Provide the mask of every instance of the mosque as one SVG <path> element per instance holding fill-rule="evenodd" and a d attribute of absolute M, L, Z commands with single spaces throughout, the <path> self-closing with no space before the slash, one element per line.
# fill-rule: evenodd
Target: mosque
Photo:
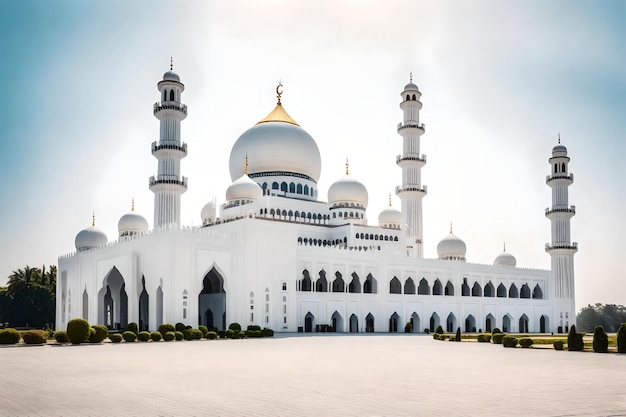
<path fill-rule="evenodd" d="M 451 232 L 437 244 L 438 259 L 423 258 L 422 200 L 428 192 L 420 177 L 427 158 L 421 153 L 420 140 L 426 129 L 420 121 L 421 93 L 412 80 L 401 91 L 402 122 L 396 127 L 403 146 L 395 162 L 401 168 L 401 184 L 394 189 L 401 202 L 400 211 L 390 206 L 379 214 L 377 225 L 367 224 L 368 189 L 350 174 L 347 162 L 345 175 L 332 184 L 326 196 L 320 196 L 317 183 L 321 172 L 321 156 L 315 141 L 287 112 L 281 103 L 282 85 L 278 85 L 276 108 L 235 140 L 230 155 L 231 184 L 219 209 L 213 201 L 201 208 L 201 226 L 180 225 L 181 197 L 189 183 L 181 174 L 181 161 L 188 154 L 187 144 L 181 141 L 180 127 L 188 112 L 181 98 L 186 86 L 171 68 L 157 84 L 160 99 L 152 108 L 160 126 L 160 140 L 151 144 L 151 152 L 158 162 L 157 175 L 149 178 L 149 188 L 154 194 L 154 217 L 152 229 L 146 219 L 133 210 L 118 220 L 119 237 L 112 241 L 93 223 L 75 236 L 76 251 L 58 259 L 56 328 L 65 328 L 70 319 L 79 317 L 116 329 L 135 321 L 142 330 L 153 330 L 163 323 L 183 323 L 224 329 L 230 323 L 255 324 L 281 332 L 393 332 L 434 330 L 439 325 L 451 333 L 459 327 L 465 332 L 490 331 L 497 326 L 505 332 L 566 332 L 575 319 L 573 258 L 578 244 L 570 241 L 570 221 L 576 209 L 568 204 L 568 188 L 573 182 L 567 149 L 560 143 L 552 149 L 546 182 L 552 191 L 552 203 L 544 212 L 551 223 L 551 242 L 544 247 L 551 259 L 550 271 L 517 267 L 515 256 L 505 251 L 496 256 L 492 265 L 466 262 L 466 243 Z"/>

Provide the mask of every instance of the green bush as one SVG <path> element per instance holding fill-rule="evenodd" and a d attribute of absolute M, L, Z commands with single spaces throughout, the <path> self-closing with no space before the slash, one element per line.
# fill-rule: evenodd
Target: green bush
<path fill-rule="evenodd" d="M 8 328 L 6 329 L 0 330 L 0 344 L 16 344 L 19 342 L 20 338 L 20 333 L 16 329 Z"/>
<path fill-rule="evenodd" d="M 234 332 L 238 332 L 241 331 L 241 325 L 239 323 L 235 322 L 233 323 L 231 323 L 228 328 L 234 331 Z"/>
<path fill-rule="evenodd" d="M 263 328 L 262 333 L 262 337 L 272 337 L 274 336 L 274 332 L 272 329 L 268 328 Z"/>
<path fill-rule="evenodd" d="M 219 338 L 226 338 L 226 331 L 224 330 L 218 330 L 217 333 Z"/>
<path fill-rule="evenodd" d="M 241 339 L 242 337 L 242 336 L 241 332 L 237 332 L 233 331 L 232 339 Z"/>
<path fill-rule="evenodd" d="M 533 339 L 526 337 L 519 339 L 519 343 L 522 348 L 528 348 L 533 345 Z"/>
<path fill-rule="evenodd" d="M 175 331 L 179 331 L 183 332 L 185 330 L 189 327 L 179 321 L 175 326 Z"/>
<path fill-rule="evenodd" d="M 170 324 L 163 324 L 159 326 L 158 330 L 164 337 L 165 333 L 176 330 L 174 326 Z"/>
<path fill-rule="evenodd" d="M 186 329 L 182 331 L 183 336 L 186 341 L 194 340 L 194 337 L 191 331 L 191 329 Z"/>
<path fill-rule="evenodd" d="M 247 331 L 260 331 L 261 329 L 261 327 L 257 325 L 248 325 L 247 327 Z"/>
<path fill-rule="evenodd" d="M 436 333 L 434 333 L 433 332 L 432 337 L 435 340 L 439 340 L 440 338 L 440 334 Z"/>
<path fill-rule="evenodd" d="M 146 342 L 151 339 L 150 338 L 151 334 L 147 331 L 143 331 L 138 333 L 138 337 L 139 341 L 144 342 Z"/>
<path fill-rule="evenodd" d="M 502 343 L 503 347 L 515 348 L 516 347 L 518 343 L 518 339 L 516 337 L 507 335 L 502 337 Z"/>
<path fill-rule="evenodd" d="M 209 331 L 206 336 L 207 339 L 209 340 L 213 340 L 217 339 L 217 333 L 213 331 Z"/>
<path fill-rule="evenodd" d="M 479 334 L 477 340 L 479 342 L 490 342 L 491 340 L 491 334 L 489 333 L 481 333 L 483 334 Z"/>
<path fill-rule="evenodd" d="M 430 329 L 428 328 L 424 328 L 424 333 L 429 334 L 430 333 Z"/>
<path fill-rule="evenodd" d="M 439 334 L 443 334 L 444 333 L 443 329 L 441 325 L 437 326 L 435 333 Z"/>
<path fill-rule="evenodd" d="M 201 332 L 202 338 L 206 338 L 206 336 L 208 332 L 208 328 L 206 326 L 200 325 L 199 327 L 198 325 L 198 330 Z"/>
<path fill-rule="evenodd" d="M 608 353 L 608 337 L 602 326 L 596 326 L 594 330 L 593 341 L 593 348 L 594 352 L 601 353 Z"/>
<path fill-rule="evenodd" d="M 584 351 L 584 344 L 583 339 L 584 333 L 576 333 L 576 326 L 572 325 L 568 334 L 568 351 Z"/>
<path fill-rule="evenodd" d="M 626 323 L 622 323 L 619 328 L 617 334 L 617 349 L 618 353 L 626 353 Z"/>
<path fill-rule="evenodd" d="M 183 333 L 179 331 L 176 331 L 174 332 L 175 336 L 175 340 L 178 341 L 182 341 L 184 339 L 184 335 Z"/>
<path fill-rule="evenodd" d="M 553 346 L 556 351 L 557 350 L 562 351 L 564 347 L 564 343 L 562 340 L 558 340 L 553 343 Z"/>
<path fill-rule="evenodd" d="M 133 322 L 132 322 L 127 325 L 126 330 L 127 331 L 133 332 L 136 336 L 138 335 L 139 331 L 137 323 Z"/>
<path fill-rule="evenodd" d="M 263 337 L 261 330 L 247 330 L 247 332 L 246 333 L 248 338 L 259 338 Z"/>
<path fill-rule="evenodd" d="M 225 331 L 224 338 L 228 338 L 232 339 L 233 337 L 234 331 L 231 329 L 229 329 Z"/>
<path fill-rule="evenodd" d="M 150 333 L 150 337 L 152 341 L 156 342 L 161 341 L 162 337 L 161 333 L 157 331 L 154 331 Z"/>
<path fill-rule="evenodd" d="M 455 335 L 455 341 L 460 342 L 461 340 L 461 332 L 460 327 L 458 327 Z"/>
<path fill-rule="evenodd" d="M 48 334 L 46 331 L 40 330 L 31 330 L 22 334 L 22 338 L 25 344 L 32 345 L 39 344 L 43 344 L 47 342 L 47 338 Z"/>
<path fill-rule="evenodd" d="M 135 342 L 138 336 L 137 334 L 136 334 L 132 331 L 127 330 L 122 334 L 124 341 L 129 342 Z"/>
<path fill-rule="evenodd" d="M 107 327 L 103 325 L 95 325 L 91 327 L 91 329 L 89 337 L 89 343 L 100 343 L 105 339 L 107 338 L 109 333 Z"/>
<path fill-rule="evenodd" d="M 173 341 L 175 338 L 175 333 L 173 332 L 166 332 L 164 336 L 163 337 L 164 341 Z"/>
<path fill-rule="evenodd" d="M 109 334 L 109 339 L 110 339 L 112 343 L 119 343 L 123 340 L 123 336 L 121 334 L 117 333 L 111 333 L 113 334 Z"/>
<path fill-rule="evenodd" d="M 496 328 L 493 329 L 491 333 L 493 334 L 491 335 L 498 333 L 502 333 L 500 329 L 496 327 Z"/>
<path fill-rule="evenodd" d="M 55 340 L 59 343 L 68 343 L 69 341 L 69 339 L 66 332 L 64 331 L 56 331 L 55 333 L 54 331 L 54 336 Z"/>
<path fill-rule="evenodd" d="M 69 320 L 66 331 L 69 339 L 72 344 L 78 344 L 83 343 L 88 341 L 90 334 L 90 326 L 88 321 L 80 318 Z"/>
<path fill-rule="evenodd" d="M 405 324 L 404 331 L 406 333 L 412 333 L 412 323 L 410 321 Z"/>
<path fill-rule="evenodd" d="M 494 344 L 501 344 L 503 343 L 502 340 L 505 335 L 506 334 L 499 332 L 501 333 L 492 333 L 492 340 Z"/>

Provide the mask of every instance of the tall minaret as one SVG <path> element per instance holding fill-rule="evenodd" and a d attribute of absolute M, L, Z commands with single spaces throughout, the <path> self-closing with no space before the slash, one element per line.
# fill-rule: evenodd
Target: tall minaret
<path fill-rule="evenodd" d="M 154 227 L 158 228 L 171 224 L 180 225 L 180 206 L 181 194 L 187 190 L 187 177 L 180 177 L 180 162 L 187 154 L 187 144 L 181 142 L 181 121 L 187 117 L 187 106 L 181 103 L 181 95 L 184 90 L 184 84 L 180 83 L 180 78 L 173 70 L 173 65 L 170 61 L 170 71 L 165 73 L 162 80 L 158 82 L 157 87 L 161 97 L 161 101 L 154 104 L 153 109 L 153 114 L 160 122 L 160 141 L 152 143 L 152 154 L 158 159 L 158 175 L 149 178 L 149 189 L 155 193 L 154 208 Z"/>
<path fill-rule="evenodd" d="M 571 242 L 570 233 L 570 220 L 575 214 L 575 206 L 568 206 L 568 188 L 574 181 L 573 174 L 569 174 L 568 167 L 570 159 L 567 155 L 567 148 L 560 144 L 560 136 L 559 134 L 558 145 L 552 149 L 552 157 L 548 159 L 551 169 L 551 174 L 546 177 L 546 184 L 552 188 L 552 207 L 546 208 L 545 213 L 551 224 L 551 243 L 546 245 L 545 250 L 551 257 L 552 280 L 550 297 L 556 301 L 554 314 L 555 322 L 549 326 L 556 330 L 559 325 L 563 332 L 567 332 L 571 324 L 575 324 L 575 304 L 574 271 L 573 257 L 577 250 L 577 242 Z"/>
<path fill-rule="evenodd" d="M 426 194 L 428 188 L 421 183 L 421 168 L 426 164 L 426 156 L 420 153 L 420 137 L 425 133 L 425 126 L 419 122 L 419 112 L 422 107 L 420 100 L 421 94 L 417 86 L 413 83 L 411 74 L 410 83 L 405 86 L 401 95 L 403 100 L 399 105 L 403 112 L 403 122 L 398 124 L 398 133 L 403 137 L 403 153 L 397 156 L 396 161 L 402 170 L 402 185 L 396 188 L 396 193 L 401 200 L 401 210 L 403 217 L 403 222 L 401 226 L 405 231 L 407 254 L 412 257 L 423 258 L 422 199 Z"/>

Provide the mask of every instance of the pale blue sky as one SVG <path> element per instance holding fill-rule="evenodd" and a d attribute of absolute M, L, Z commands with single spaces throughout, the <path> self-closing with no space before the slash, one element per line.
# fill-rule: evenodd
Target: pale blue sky
<path fill-rule="evenodd" d="M 572 237 L 581 247 L 575 258 L 577 307 L 597 302 L 626 304 L 626 276 L 619 264 L 624 255 L 621 239 L 626 233 L 623 211 L 626 201 L 622 161 L 626 148 L 623 136 L 626 126 L 626 2 L 529 1 L 420 2 L 416 1 L 332 1 L 310 2 L 277 1 L 129 1 L 4 1 L 0 2 L 0 79 L 5 82 L 0 108 L 0 167 L 4 182 L 0 192 L 1 239 L 0 282 L 18 267 L 55 263 L 58 255 L 73 251 L 74 235 L 90 224 L 92 210 L 96 210 L 96 221 L 112 241 L 117 235 L 117 219 L 130 209 L 131 197 L 152 226 L 152 197 L 146 178 L 156 173 L 156 161 L 149 152 L 151 142 L 158 139 L 158 121 L 152 117 L 152 104 L 158 100 L 156 85 L 174 55 L 175 67 L 187 88 L 182 99 L 189 107 L 189 116 L 183 125 L 183 138 L 189 145 L 189 156 L 183 160 L 182 171 L 189 179 L 189 190 L 183 197 L 183 223 L 198 225 L 200 208 L 214 195 L 220 203 L 229 184 L 228 163 L 230 148 L 239 135 L 274 108 L 274 86 L 280 77 L 284 85 L 283 103 L 289 114 L 316 139 L 322 155 L 321 196 L 343 173 L 344 158 L 349 155 L 352 174 L 369 187 L 369 222 L 375 224 L 391 190 L 400 183 L 400 169 L 393 163 L 402 146 L 395 126 L 402 119 L 399 94 L 411 71 L 423 94 L 422 120 L 427 130 L 421 149 L 429 158 L 422 175 L 430 194 L 424 199 L 425 253 L 431 258 L 452 220 L 455 233 L 467 242 L 469 262 L 491 263 L 507 240 L 507 249 L 517 257 L 519 267 L 549 268 L 549 258 L 542 249 L 549 240 L 549 224 L 542 212 L 550 203 L 550 192 L 544 181 L 549 169 L 547 161 L 558 131 L 570 152 L 575 180 L 569 197 L 578 210 L 572 222 Z"/>

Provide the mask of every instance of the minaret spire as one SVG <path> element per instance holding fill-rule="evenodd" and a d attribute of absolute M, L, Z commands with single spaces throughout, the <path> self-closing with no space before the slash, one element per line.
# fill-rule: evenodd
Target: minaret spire
<path fill-rule="evenodd" d="M 349 164 L 348 157 L 346 157 L 345 168 L 346 166 L 346 175 L 349 175 Z"/>
<path fill-rule="evenodd" d="M 173 71 L 173 57 L 170 57 L 170 71 Z"/>
<path fill-rule="evenodd" d="M 93 211 L 92 214 L 92 227 L 96 226 L 95 225 L 95 211 Z"/>

